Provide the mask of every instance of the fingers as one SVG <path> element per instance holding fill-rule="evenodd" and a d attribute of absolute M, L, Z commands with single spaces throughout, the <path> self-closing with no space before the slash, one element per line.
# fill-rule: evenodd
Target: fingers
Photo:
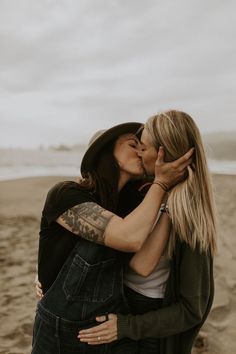
<path fill-rule="evenodd" d="M 190 159 L 194 151 L 194 148 L 191 148 L 188 152 L 179 158 L 176 162 L 178 162 L 179 165 L 181 165 L 185 163 Z"/>
<path fill-rule="evenodd" d="M 192 157 L 193 151 L 194 153 L 194 148 L 191 148 L 189 151 L 178 159 L 173 162 L 172 163 L 173 168 L 177 170 L 180 169 L 181 171 L 191 164 L 193 159 Z M 160 147 L 158 151 L 158 156 L 156 162 L 156 166 L 159 166 L 164 163 L 164 158 L 165 154 L 164 149 L 163 147 Z"/>
<path fill-rule="evenodd" d="M 182 163 L 180 167 L 181 170 L 185 170 L 187 166 L 188 167 L 192 162 L 193 160 L 194 159 L 190 158 L 189 159 Z"/>
<path fill-rule="evenodd" d="M 194 151 L 194 148 L 192 148 L 186 153 L 178 159 L 174 161 L 170 162 L 165 162 L 164 159 L 164 151 L 163 147 L 160 147 L 158 153 L 158 157 L 155 164 L 155 178 L 157 177 L 159 181 L 160 181 L 164 184 L 170 189 L 176 185 L 176 184 L 185 179 L 188 175 L 187 171 L 187 167 L 193 162 L 193 157 L 192 155 Z"/>
<path fill-rule="evenodd" d="M 79 333 L 78 337 L 81 342 L 85 342 L 89 344 L 96 345 L 98 344 L 109 343 L 117 339 L 117 333 L 115 332 L 111 332 L 108 328 L 107 330 L 103 330 L 96 333 L 80 334 Z"/>
<path fill-rule="evenodd" d="M 78 336 L 77 337 L 82 341 L 94 341 L 102 339 L 108 341 L 106 340 L 110 340 L 110 338 L 116 336 L 116 331 L 112 331 L 109 329 L 103 329 L 105 330 L 101 330 L 95 333 L 96 332 L 90 333 L 81 333 L 81 331 L 80 331 Z M 98 339 L 99 338 L 101 339 Z"/>
<path fill-rule="evenodd" d="M 100 317 L 96 317 L 96 321 L 99 322 L 105 322 L 107 320 L 106 316 L 98 316 Z"/>
<path fill-rule="evenodd" d="M 108 320 L 107 321 L 105 316 L 100 316 L 95 319 L 98 321 L 103 321 L 103 322 L 103 323 L 97 326 L 87 329 L 79 331 L 79 333 L 78 337 L 81 342 L 85 342 L 89 344 L 94 345 L 106 343 L 109 343 L 117 339 L 117 330 L 116 321 L 117 317 L 113 314 L 109 314 L 108 316 Z"/>
<path fill-rule="evenodd" d="M 173 164 L 173 168 L 180 173 L 180 177 L 185 174 L 186 171 L 185 171 L 188 166 L 193 162 L 193 158 L 192 155 L 194 151 L 194 148 L 191 148 L 188 152 L 172 163 Z"/>
<path fill-rule="evenodd" d="M 43 298 L 43 294 L 42 289 L 41 289 L 37 287 L 39 286 L 35 285 L 36 296 L 38 299 L 42 299 Z"/>
<path fill-rule="evenodd" d="M 186 160 L 190 158 L 192 156 L 195 149 L 194 147 L 190 149 L 185 155 Z"/>
<path fill-rule="evenodd" d="M 38 277 L 36 277 L 35 280 L 35 286 L 36 296 L 38 299 L 42 299 L 43 295 L 42 286 L 38 279 Z"/>
<path fill-rule="evenodd" d="M 107 325 L 106 322 L 100 325 L 96 326 L 94 326 L 94 327 L 79 331 L 79 335 L 84 335 L 82 336 L 91 334 L 93 335 L 89 336 L 87 337 L 92 337 L 94 335 L 98 336 L 98 332 L 99 333 L 102 331 L 107 329 Z M 103 317 L 102 315 L 101 317 Z"/>
<path fill-rule="evenodd" d="M 84 339 L 80 341 L 83 342 L 84 342 L 88 344 L 89 345 L 97 345 L 110 343 L 118 339 L 117 336 L 112 336 L 108 338 L 106 337 L 99 337 L 99 340 L 98 337 L 94 338 L 95 339 L 86 340 Z"/>

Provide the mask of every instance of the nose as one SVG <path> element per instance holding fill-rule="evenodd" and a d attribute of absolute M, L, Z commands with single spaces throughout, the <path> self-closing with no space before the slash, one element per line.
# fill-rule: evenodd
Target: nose
<path fill-rule="evenodd" d="M 142 157 L 142 148 L 140 147 L 137 149 L 137 153 L 140 158 Z"/>

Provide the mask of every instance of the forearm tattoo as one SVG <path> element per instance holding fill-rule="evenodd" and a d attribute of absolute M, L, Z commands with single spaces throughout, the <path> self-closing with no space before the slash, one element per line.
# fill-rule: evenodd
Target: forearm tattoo
<path fill-rule="evenodd" d="M 69 226 L 70 231 L 78 235 L 83 238 L 96 243 L 104 244 L 105 239 L 104 235 L 106 227 L 108 223 L 114 214 L 109 213 L 104 209 L 97 204 L 93 202 L 85 202 L 67 210 L 66 212 L 61 215 L 62 220 Z"/>

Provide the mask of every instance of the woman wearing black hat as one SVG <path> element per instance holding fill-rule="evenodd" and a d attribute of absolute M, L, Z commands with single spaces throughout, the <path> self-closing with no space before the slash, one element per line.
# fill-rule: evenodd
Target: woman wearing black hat
<path fill-rule="evenodd" d="M 163 152 L 160 151 L 157 161 L 155 179 L 142 203 L 131 214 L 123 218 L 115 215 L 118 203 L 118 193 L 130 180 L 140 178 L 143 174 L 143 167 L 138 152 L 138 141 L 134 134 L 141 125 L 140 123 L 125 123 L 112 128 L 100 134 L 93 140 L 84 156 L 81 165 L 81 173 L 83 178 L 79 183 L 71 182 L 59 183 L 49 191 L 42 214 L 40 233 L 38 271 L 44 294 L 43 298 L 38 304 L 34 328 L 32 354 L 39 354 L 104 353 L 109 349 L 109 344 L 92 347 L 77 340 L 77 331 L 95 324 L 95 315 L 117 311 L 125 313 L 127 309 L 123 296 L 122 269 L 122 259 L 120 251 L 133 252 L 138 250 L 152 230 L 162 201 L 168 188 L 176 183 L 183 177 L 185 168 L 191 161 L 191 151 L 178 160 L 178 170 L 176 164 L 163 162 Z"/>

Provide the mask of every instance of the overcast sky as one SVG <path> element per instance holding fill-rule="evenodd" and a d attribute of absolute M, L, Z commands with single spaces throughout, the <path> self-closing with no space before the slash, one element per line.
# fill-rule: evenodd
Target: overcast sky
<path fill-rule="evenodd" d="M 144 121 L 152 114 L 164 109 L 175 108 L 184 110 L 194 117 L 202 132 L 236 130 L 235 106 L 236 102 L 236 0 L 230 0 L 101 0 L 0 0 L 0 147 L 36 147 L 41 144 L 45 145 L 85 143 L 96 130 L 108 127 L 126 121 Z"/>

